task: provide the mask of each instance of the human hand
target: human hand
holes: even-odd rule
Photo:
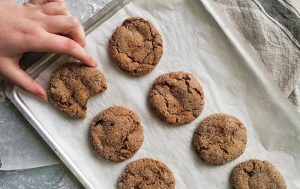
[[[76,59],[89,66],[96,66],[94,59],[85,51],[83,47],[85,44],[85,37],[83,29],[77,19],[71,16],[64,3],[63,0],[32,0],[24,5],[18,4],[9,0],[0,0],[0,73],[15,84],[25,90],[46,100],[47,100],[47,93],[41,86],[19,67],[19,61],[25,52],[51,52],[61,54],[66,54]],[[69,38],[64,36],[69,36]]]

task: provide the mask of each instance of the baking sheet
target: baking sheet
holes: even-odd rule
[[[18,96],[28,108],[34,117],[35,121],[39,123],[40,130],[48,136],[48,142],[57,147],[60,155],[64,157],[65,162],[80,179],[86,187],[105,189],[114,188],[119,176],[129,162],[144,157],[151,157],[165,162],[175,175],[177,188],[230,188],[229,177],[232,168],[240,162],[251,158],[266,159],[276,165],[286,179],[289,188],[300,188],[300,164],[298,160],[300,156],[299,146],[300,142],[299,119],[275,87],[267,80],[262,80],[260,72],[254,72],[253,67],[228,39],[199,1],[195,0],[151,1],[135,0],[128,4],[87,36],[87,51],[93,55],[98,61],[98,69],[102,71],[107,79],[108,89],[102,94],[91,98],[88,103],[87,118],[80,120],[69,119],[56,110],[50,105],[42,102],[23,91],[19,91]],[[204,88],[206,98],[204,112],[193,123],[180,127],[169,127],[154,117],[147,104],[147,94],[155,78],[164,73],[179,70],[191,72],[198,77]],[[108,53],[108,41],[115,28],[125,19],[130,16],[141,16],[151,21],[161,33],[164,41],[164,55],[154,71],[144,77],[134,78],[122,72],[112,61]],[[123,105],[133,110],[140,116],[144,130],[145,139],[142,147],[133,158],[121,163],[111,163],[95,157],[89,148],[87,136],[88,129],[92,119],[100,112],[113,105]],[[247,128],[248,140],[246,151],[240,158],[223,166],[214,167],[205,165],[198,159],[191,145],[191,141],[194,130],[205,117],[213,113],[227,112],[237,117],[244,122]],[[51,74],[58,66],[67,60],[63,58],[54,63],[37,77],[37,81],[46,88]]]

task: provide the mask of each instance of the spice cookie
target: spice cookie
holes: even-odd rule
[[[94,95],[102,92],[107,89],[106,81],[102,73],[98,69],[73,62],[74,63],[68,63],[61,66],[52,74],[49,85],[48,90],[49,101],[57,108],[69,116],[77,118],[82,118],[86,117],[86,112],[87,108],[86,105],[89,98]]]
[[[235,167],[232,172],[231,177],[231,182],[234,189],[285,189],[288,187],[287,186],[283,177],[274,165],[267,161],[256,160],[252,159],[244,162]]]
[[[118,188],[121,189],[131,189],[135,188],[148,189],[174,189],[175,187],[175,182],[174,177],[172,173],[168,167],[163,163],[159,161],[152,159],[148,158],[144,158],[144,159],[137,160],[129,164],[121,176],[118,181]]]
[[[244,151],[246,146],[247,138],[246,128],[241,121],[234,117],[230,115],[224,114],[213,114],[204,119],[195,132],[193,138],[193,145],[198,155],[206,164],[213,165],[222,165],[231,161],[235,159],[241,155]]]
[[[156,79],[149,94],[149,103],[154,113],[163,121],[170,124],[179,125],[189,123],[198,117],[202,111],[204,106],[204,93],[202,87],[198,81],[195,76],[190,73],[180,71],[178,72],[172,72],[162,75]]]
[[[89,134],[89,139],[92,149],[97,156],[116,162],[119,162],[131,158],[134,154],[141,146],[143,142],[143,129],[141,125],[139,117],[132,111],[123,107],[117,106],[112,106],[101,113],[95,117],[90,127]]]
[[[153,25],[149,22],[139,17],[132,17],[127,19],[123,22],[121,26],[117,27],[111,38],[109,42],[110,50],[112,56],[115,61],[122,70],[130,73],[135,76],[139,76],[144,75],[148,73],[153,70],[156,65],[159,61],[163,53],[162,39],[159,33]]]

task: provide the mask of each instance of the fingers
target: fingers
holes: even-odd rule
[[[85,34],[83,29],[80,23],[75,17],[69,16],[50,16],[46,18],[45,22],[46,26],[45,26],[47,31],[51,33],[58,34],[63,34],[67,35],[72,39],[82,46],[86,45],[85,44]]]
[[[44,2],[40,0],[38,1],[29,1],[28,3],[24,3],[24,6],[33,8],[37,9],[43,13],[47,15],[71,15],[65,4],[63,0],[52,0],[45,3],[42,3]]]
[[[41,37],[35,41],[30,45],[33,47],[31,47],[33,51],[44,52],[51,52],[59,54],[65,54],[70,56],[80,61],[84,64],[91,66],[96,66],[96,63],[94,59],[86,52],[84,48],[79,45],[78,43],[73,40],[66,37],[49,33],[45,33],[44,36]]]
[[[25,72],[21,69],[20,69],[19,65],[11,60],[6,60],[5,62],[1,62],[0,67],[0,71],[2,75],[11,81],[16,85],[29,92],[37,96],[38,96],[44,100],[47,101],[47,95],[45,90],[34,80]]]
[[[47,3],[47,0],[30,0],[28,3],[36,5],[41,5]]]
[[[66,6],[63,2],[52,2],[44,4],[40,7],[40,8],[43,13],[47,15],[71,15]]]
[[[64,4],[60,2],[54,2],[50,3],[44,4],[39,7],[36,6],[44,15],[42,20],[36,19],[35,21],[38,25],[43,27],[35,27],[32,32],[32,35],[28,35],[28,40],[24,44],[27,50],[30,49],[31,51],[44,52],[51,52],[61,54],[65,54],[70,56],[80,61],[84,64],[91,66],[96,66],[96,62],[94,60],[83,48],[85,44],[85,34],[83,29],[79,21],[74,17],[67,15],[66,8]],[[43,3],[40,1],[33,1],[33,3]],[[58,34],[66,35],[65,36],[57,35]],[[31,4],[30,6],[35,6]],[[72,39],[66,38],[68,37]]]
[[[44,24],[45,22],[46,31],[56,34],[64,34],[66,35],[78,43],[82,46],[86,45],[85,44],[85,35],[84,30],[81,25],[77,18],[73,17],[69,12],[64,3],[60,2],[50,2],[52,3],[48,3],[41,6],[40,9],[44,14],[48,15],[45,19]]]
[[[38,6],[51,2],[64,2],[64,0],[29,0],[31,1],[27,2],[35,5],[40,5]]]

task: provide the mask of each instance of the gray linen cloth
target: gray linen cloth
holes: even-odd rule
[[[260,61],[266,68],[285,96],[289,98],[293,104],[299,107],[299,88],[296,87],[300,72],[300,16],[299,11],[295,7],[300,7],[300,0],[210,0],[214,2],[215,8],[221,12],[244,38],[250,45],[250,51],[257,56]],[[15,110],[6,110],[1,108],[11,108],[11,106],[3,96],[3,82],[0,81],[0,162],[0,170],[3,163],[2,169],[6,170],[31,168],[54,164],[58,162],[49,150],[49,148],[39,140],[43,140],[32,130],[25,126],[25,120],[19,118],[16,122]],[[86,0],[75,1],[69,0],[68,5],[77,17],[84,19],[88,18],[87,14],[80,14],[86,11],[92,13],[98,7],[93,0],[84,1]],[[17,147],[22,146],[21,150]],[[88,3],[93,6],[88,6]]]
[[[285,96],[289,98],[292,103],[299,109],[299,90],[300,84],[299,80],[300,76],[300,14],[297,8],[300,7],[300,2],[296,0],[292,1],[280,0],[213,0],[215,6],[236,29],[244,38],[248,43],[253,54],[257,56],[260,61],[265,67],[279,87]]]

